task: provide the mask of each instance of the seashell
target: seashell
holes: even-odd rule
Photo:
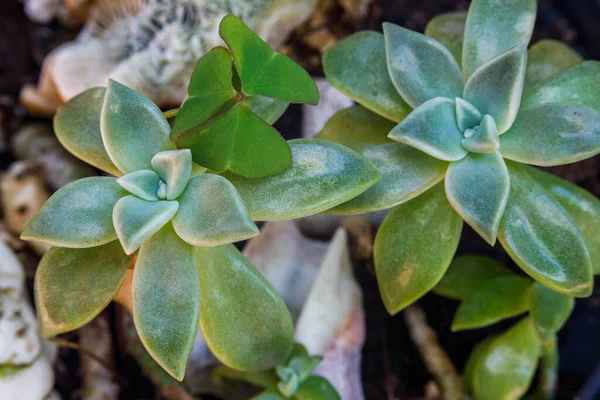
[[[23,294],[23,289],[25,282],[25,274],[20,262],[17,257],[4,241],[0,241],[0,293],[15,300],[20,298]]]

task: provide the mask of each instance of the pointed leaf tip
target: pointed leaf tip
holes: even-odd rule
[[[154,169],[166,184],[166,200],[174,200],[182,194],[188,183],[192,170],[192,155],[189,149],[176,150],[166,151],[158,153],[152,158],[151,163]]]
[[[476,153],[493,153],[500,149],[500,145],[499,136],[494,119],[489,115],[485,115],[478,127],[475,128],[473,134],[469,138],[465,132],[465,137],[461,142],[462,146],[467,150]]]

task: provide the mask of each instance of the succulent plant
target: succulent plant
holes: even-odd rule
[[[375,265],[382,297],[389,312],[396,313],[434,287],[447,270],[457,247],[464,221],[492,246],[498,239],[506,251],[524,271],[546,287],[571,296],[588,296],[592,289],[592,267],[600,272],[600,219],[600,201],[582,189],[527,165],[554,166],[583,160],[600,152],[600,62],[583,60],[565,44],[546,40],[527,48],[535,22],[536,0],[473,0],[467,14],[455,13],[440,16],[431,21],[423,35],[389,23],[383,26],[384,34],[360,31],[331,47],[324,55],[324,70],[331,83],[361,105],[336,113],[318,137],[341,143],[362,153],[381,169],[383,179],[364,193],[330,211],[342,214],[362,213],[394,207],[381,226],[375,241]]]

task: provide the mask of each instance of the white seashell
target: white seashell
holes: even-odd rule
[[[15,300],[19,299],[23,294],[23,289],[25,281],[25,275],[20,262],[13,252],[4,241],[0,241],[0,293]]]

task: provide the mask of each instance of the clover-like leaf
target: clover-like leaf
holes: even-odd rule
[[[250,218],[245,208],[242,200],[235,188],[227,179],[217,175],[204,174],[190,180],[187,188],[179,200],[179,209],[173,219],[173,225],[178,235],[187,242],[196,246],[216,246],[248,239],[259,234],[259,230]]]
[[[119,199],[127,195],[127,191],[117,184],[116,178],[108,177],[90,177],[78,180],[66,185],[53,194],[28,225],[21,236],[22,239],[39,241],[60,247],[79,248],[93,247],[111,242],[118,237],[113,226],[112,219],[113,208]]]
[[[241,81],[242,91],[249,95],[260,95],[273,98],[292,103],[306,103],[316,105],[319,100],[319,94],[316,84],[305,70],[285,55],[277,53],[237,17],[230,14],[223,18],[219,27],[219,34],[229,47],[233,56],[234,62]]]
[[[387,137],[388,132],[395,126],[392,122],[360,106],[355,106],[338,112],[330,118],[323,130],[317,137],[344,145],[364,155],[381,172],[382,177],[377,183],[361,194],[354,198],[329,210],[328,213],[345,214],[354,214],[375,211],[389,208],[416,197],[442,180],[445,174],[448,164],[402,143],[395,143]]]
[[[455,100],[456,106],[456,113],[457,123],[460,131],[464,132],[468,129],[473,128],[480,124],[483,116],[478,109],[468,102],[461,98],[457,97]]]
[[[566,211],[559,202],[529,175],[523,168],[512,162],[507,162],[511,181],[511,190],[508,202],[500,225],[498,237],[503,247],[511,257],[525,272],[544,285],[563,294],[579,297],[585,297],[591,293],[593,280],[591,264],[586,245],[580,232]]]
[[[200,327],[208,345],[219,360],[229,367],[240,370],[261,370],[273,367],[284,362],[292,351],[294,334],[292,320],[284,302],[265,278],[232,244],[216,247],[195,247],[202,297],[200,315]]]
[[[467,12],[450,12],[437,15],[429,21],[425,29],[425,34],[435,39],[447,48],[454,57],[459,66],[462,62],[462,57],[463,39],[467,15]]]
[[[129,192],[144,200],[151,201],[158,201],[157,193],[159,188],[159,184],[160,178],[156,172],[151,170],[139,170],[123,176],[116,180],[118,184]]]
[[[453,260],[441,281],[434,287],[433,292],[453,299],[462,300],[472,296],[482,285],[498,277],[511,276],[513,273],[501,263],[489,257],[474,255],[467,255],[457,257]]]
[[[439,97],[453,98],[461,96],[464,83],[460,68],[449,50],[436,40],[417,32],[412,31],[390,23],[383,23],[388,70],[394,85],[405,101],[414,108],[432,99]]]
[[[239,192],[250,215],[253,220],[264,221],[295,219],[321,212],[354,198],[377,182],[381,176],[375,167],[363,156],[339,144],[319,139],[296,139],[288,142],[292,151],[292,166],[282,174],[260,179],[247,179],[227,173],[222,176],[230,180]]]
[[[243,101],[252,111],[255,114],[269,124],[275,123],[283,114],[287,110],[289,103],[280,100],[262,96],[255,95],[246,97]]]
[[[54,130],[59,141],[66,149],[80,159],[104,171],[116,176],[122,175],[121,171],[115,166],[104,148],[100,128],[100,116],[106,89],[102,87],[98,87],[89,89],[74,97],[58,109],[53,121]]]
[[[559,331],[566,322],[571,314],[574,306],[574,298],[561,294],[546,287],[538,283],[534,283],[531,293],[531,315],[537,330],[543,341],[550,339]]]
[[[143,169],[151,169],[151,159],[158,152],[175,149],[175,145],[169,140],[170,126],[159,108],[148,98],[125,86],[113,80],[109,80],[101,113],[101,130],[103,143],[110,158],[117,167],[124,173],[128,173]]]
[[[127,254],[132,254],[145,242],[171,220],[177,211],[179,206],[178,201],[157,201],[149,202],[132,195],[121,198],[115,205],[112,218],[115,230],[123,248]]]
[[[389,138],[416,148],[436,158],[446,161],[454,161],[462,159],[468,152],[460,145],[463,137],[456,120],[455,101],[441,97],[427,101],[416,109],[389,133]]]
[[[487,282],[480,286],[468,297],[462,302],[457,311],[452,323],[452,330],[455,331],[485,327],[507,318],[521,314],[529,310],[530,302],[530,294],[532,285],[532,281],[527,278],[516,276],[499,276]]]
[[[462,221],[447,202],[442,183],[419,196],[394,208],[386,218],[378,231],[374,246],[374,262],[381,295],[385,306],[390,314],[395,314],[432,289],[443,276],[451,262],[457,247],[462,227]]]
[[[298,400],[340,400],[340,396],[330,382],[322,376],[313,375],[309,377],[300,384],[298,389],[293,396],[293,399]]]
[[[468,12],[465,30],[462,59],[463,73],[465,77],[471,76],[476,70],[489,61],[517,45],[527,45],[531,37],[535,21],[537,5],[537,0],[511,0],[507,1],[485,0],[474,0],[471,4]]]
[[[381,33],[370,31],[362,31],[351,35],[341,40],[326,50],[323,56],[323,69],[328,80],[339,90],[366,108],[394,122],[399,122],[413,110],[405,101],[397,91],[391,79],[387,68],[384,37]]]
[[[528,52],[528,57],[527,68],[524,86],[524,92],[526,92],[538,84],[569,68],[582,62],[584,60],[573,49],[564,43],[553,40],[542,40],[532,45]]]
[[[499,152],[485,154],[470,153],[462,160],[451,163],[446,174],[445,184],[446,194],[450,203],[457,213],[491,245],[495,244],[498,228],[510,193],[510,180],[507,168]]]
[[[489,114],[494,118],[499,134],[506,132],[512,125],[519,110],[521,99],[526,68],[527,50],[526,45],[519,45],[490,60],[474,71],[466,83],[463,98],[474,106],[483,114]]]
[[[48,337],[74,330],[86,324],[94,318],[108,305],[123,283],[130,259],[122,250],[118,241],[114,241],[104,245],[83,249],[72,249],[55,247],[50,249],[43,257],[36,271],[34,290],[35,294],[36,308],[43,336]]]
[[[156,154],[151,161],[152,167],[166,184],[166,200],[174,200],[182,194],[186,187],[192,171],[192,157],[190,149],[181,149],[161,152]]]
[[[518,115],[512,127],[501,138],[501,154],[506,158],[528,164],[540,166],[551,166],[567,164],[586,159],[600,153],[600,112],[588,107],[565,103],[544,103],[522,110]]]
[[[178,380],[182,380],[185,372],[187,360],[197,333],[200,307],[200,288],[198,271],[195,259],[194,248],[179,238],[170,223],[161,229],[141,247],[135,266],[132,284],[133,308],[133,316],[136,329],[144,346],[150,355],[171,375]]]

